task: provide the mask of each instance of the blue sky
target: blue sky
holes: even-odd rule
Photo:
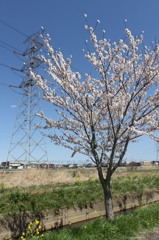
[[[94,26],[98,18],[101,22],[97,30],[99,38],[102,37],[102,29],[106,30],[106,37],[114,41],[124,37],[124,19],[127,19],[127,27],[132,31],[134,35],[138,35],[144,30],[144,44],[149,45],[155,38],[159,43],[159,29],[158,31],[159,16],[158,12],[159,6],[159,1],[157,0],[93,0],[60,0],[56,1],[52,0],[0,0],[0,44],[7,48],[12,49],[8,46],[1,43],[4,42],[9,45],[22,51],[23,52],[27,47],[22,43],[27,39],[24,35],[29,36],[35,32],[39,31],[41,26],[45,27],[45,32],[50,34],[52,46],[55,48],[60,48],[66,58],[72,55],[72,66],[82,73],[93,71],[84,58],[82,50],[85,46],[84,42],[88,37],[84,28],[85,22],[83,15],[87,14],[90,25]],[[0,162],[6,160],[12,133],[17,111],[17,107],[20,101],[20,91],[16,90],[18,93],[9,88],[8,85],[19,85],[23,79],[9,68],[0,65],[0,110],[1,114],[0,135]],[[131,144],[128,149],[127,153],[125,157],[129,161],[156,160],[156,143],[146,137],[139,139],[139,142]],[[48,157],[50,162],[60,163],[77,162],[85,162],[88,158],[85,156],[78,154],[71,158],[71,152],[66,149],[56,146],[46,138],[46,144],[48,152]],[[23,62],[10,51],[0,46],[0,64],[21,69]],[[51,116],[54,116],[53,108],[42,102],[42,109]],[[14,27],[11,28],[1,22],[2,21]],[[17,29],[20,33],[14,30],[13,28]]]

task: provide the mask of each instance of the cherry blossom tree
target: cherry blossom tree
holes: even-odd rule
[[[41,55],[41,59],[45,65],[48,73],[56,87],[49,86],[47,81],[41,76],[31,72],[31,77],[43,91],[43,99],[53,104],[57,108],[56,112],[58,116],[57,120],[48,118],[43,112],[37,115],[45,120],[46,124],[43,128],[47,129],[54,128],[58,130],[55,134],[46,134],[56,144],[71,149],[73,153],[72,156],[77,152],[87,155],[97,167],[98,175],[103,188],[104,194],[106,214],[106,218],[110,220],[114,218],[110,183],[112,175],[121,164],[127,150],[128,144],[143,135],[148,135],[154,140],[158,140],[155,134],[159,127],[159,91],[158,87],[159,81],[159,45],[155,43],[150,47],[143,46],[143,36],[134,37],[129,29],[125,28],[125,40],[119,39],[119,41],[112,43],[104,37],[100,40],[97,39],[94,29],[87,24],[85,28],[88,32],[90,39],[90,43],[93,47],[92,53],[88,47],[85,56],[98,74],[97,78],[85,73],[84,77],[78,72],[71,71],[71,58],[64,59],[62,52],[54,50],[50,44],[49,35],[42,36],[45,47],[49,56]],[[101,167],[107,162],[107,169]]]

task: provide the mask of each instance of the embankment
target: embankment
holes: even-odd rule
[[[32,214],[28,212],[23,212],[12,215],[7,221],[1,214],[0,219],[0,239],[3,240],[12,239],[20,236],[22,232],[26,229],[28,223],[31,221],[39,220],[43,231],[49,230],[60,227],[66,226],[77,223],[93,219],[97,217],[105,215],[105,211],[104,204],[100,202],[91,203],[81,207],[77,206],[74,206],[70,208],[62,208],[57,211],[51,210],[53,211],[46,211],[39,214]],[[124,197],[114,199],[113,202],[114,212],[117,213],[122,212],[133,209],[137,207],[142,206],[159,201],[159,191],[154,191],[136,195],[122,196]]]

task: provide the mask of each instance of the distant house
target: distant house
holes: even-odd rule
[[[129,161],[128,166],[140,166],[140,163],[138,162],[132,162],[134,161],[130,162]]]
[[[24,164],[23,164],[19,162],[10,162],[9,167],[9,169],[23,169],[24,168]]]
[[[152,164],[152,162],[144,161],[143,160],[140,164],[142,165],[140,166],[151,166]]]
[[[6,162],[1,162],[1,164],[0,168],[3,169],[8,169],[9,167],[9,163],[11,162],[8,161]]]
[[[137,169],[138,166],[140,166],[140,163],[136,162],[132,162],[134,161],[130,162],[129,162],[127,166],[127,168],[133,170]]]
[[[152,161],[152,164],[155,165],[159,165],[159,161]]]
[[[70,164],[69,166],[68,164],[68,168],[74,168],[74,164]]]

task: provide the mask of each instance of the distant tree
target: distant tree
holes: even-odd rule
[[[32,72],[30,73],[32,78],[43,91],[43,99],[57,107],[58,120],[49,118],[43,113],[38,114],[41,118],[45,119],[46,123],[45,129],[54,128],[60,130],[53,134],[46,135],[58,145],[61,145],[73,151],[72,157],[77,152],[87,155],[97,167],[98,175],[103,188],[105,201],[106,214],[106,218],[110,220],[114,219],[112,200],[111,188],[110,184],[112,175],[121,164],[129,143],[139,137],[144,135],[148,135],[155,140],[159,140],[155,136],[155,132],[159,127],[159,91],[158,87],[159,81],[159,45],[155,43],[153,47],[143,47],[143,36],[134,37],[129,29],[125,29],[126,36],[125,40],[120,39],[117,43],[112,43],[104,37],[99,41],[93,29],[90,25],[85,25],[94,49],[92,53],[89,49],[85,56],[99,75],[94,78],[87,73],[83,78],[80,73],[71,71],[71,58],[65,59],[60,51],[54,51],[49,42],[49,35],[42,36],[45,47],[48,53],[47,57],[42,54],[41,58],[47,69],[47,72],[56,86],[56,88],[49,86],[46,80]],[[107,170],[101,166],[107,162]]]

